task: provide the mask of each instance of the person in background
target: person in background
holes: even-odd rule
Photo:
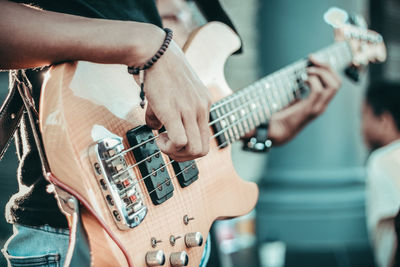
[[[388,82],[381,81],[371,84],[367,89],[362,111],[362,130],[365,142],[368,147],[371,151],[367,164],[367,191],[366,202],[367,224],[373,246],[376,262],[380,266],[393,266],[395,259],[395,253],[397,242],[395,223],[395,218],[399,211],[400,205],[400,91],[400,83]]]

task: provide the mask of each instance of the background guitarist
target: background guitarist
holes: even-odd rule
[[[159,28],[163,26],[154,0],[100,1],[79,0],[73,1],[35,1],[25,1],[36,6],[31,7],[7,1],[0,1],[0,69],[28,69],[16,72],[18,77],[30,83],[36,105],[39,103],[39,97],[44,71],[36,68],[67,61],[83,60],[99,63],[120,64],[138,66],[146,62],[159,48],[165,37],[165,32]],[[167,51],[147,73],[146,86],[146,95],[148,102],[146,121],[151,128],[158,128],[163,124],[168,132],[158,139],[158,145],[162,151],[174,159],[181,161],[189,160],[205,155],[209,148],[208,114],[211,102],[207,90],[190,67],[178,45],[173,40]],[[22,117],[21,126],[16,134],[17,152],[20,162],[18,173],[20,191],[9,200],[7,216],[8,221],[14,224],[14,235],[9,239],[3,252],[11,265],[32,262],[63,263],[68,245],[68,227],[64,216],[59,210],[54,197],[46,192],[47,182],[42,175],[38,155],[26,117]],[[276,144],[281,144],[289,140],[314,118],[322,113],[340,86],[340,80],[330,67],[312,59],[314,65],[308,69],[311,92],[309,97],[276,114],[270,124],[270,139]],[[230,21],[220,7],[218,1],[198,1],[207,18],[219,19],[232,26]],[[219,15],[215,16],[215,6],[219,11]],[[180,73],[176,77],[170,73]]]

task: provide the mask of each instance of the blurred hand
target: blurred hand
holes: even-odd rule
[[[210,131],[208,125],[211,102],[208,90],[199,79],[190,66],[181,50],[173,40],[166,52],[153,67],[148,70],[146,74],[146,82],[145,89],[148,106],[146,112],[146,122],[148,126],[154,129],[159,129],[163,124],[167,132],[161,134],[157,140],[157,144],[161,151],[165,153],[175,160],[180,161],[185,161],[206,155],[209,150],[209,145]]]
[[[309,96],[305,99],[299,101],[283,110],[278,112],[272,116],[269,126],[269,137],[272,141],[274,145],[279,145],[287,142],[297,135],[300,130],[304,128],[304,126],[324,112],[328,104],[341,86],[341,80],[335,71],[332,70],[330,66],[317,60],[312,56],[310,56],[310,61],[314,64],[307,69],[309,79],[307,82],[311,90]]]

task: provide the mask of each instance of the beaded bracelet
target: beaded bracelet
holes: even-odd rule
[[[143,65],[139,67],[132,66],[128,66],[128,72],[133,75],[139,75],[140,89],[140,95],[141,101],[140,105],[144,110],[145,102],[144,82],[145,78],[145,71],[153,66],[163,54],[164,54],[168,47],[171,41],[173,36],[173,32],[172,30],[168,28],[164,28],[164,30],[166,34],[163,44],[153,57],[150,59]]]

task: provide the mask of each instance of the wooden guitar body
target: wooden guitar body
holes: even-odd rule
[[[96,178],[95,169],[89,158],[89,149],[99,140],[109,137],[122,137],[125,149],[130,147],[125,134],[137,126],[145,124],[144,110],[140,108],[139,89],[132,76],[127,73],[126,66],[120,65],[105,65],[86,62],[72,62],[51,67],[42,90],[40,109],[40,125],[46,154],[57,185],[74,194],[84,205],[82,216],[84,226],[88,234],[91,250],[92,266],[146,266],[146,253],[150,251],[161,250],[165,253],[166,261],[164,266],[170,266],[169,256],[174,252],[186,251],[189,257],[189,266],[199,266],[205,243],[199,247],[187,248],[184,241],[185,234],[193,232],[201,232],[205,241],[212,223],[217,219],[239,216],[248,213],[255,205],[258,195],[258,190],[255,184],[241,180],[236,173],[232,164],[229,146],[219,149],[216,140],[212,139],[210,153],[196,163],[200,173],[198,179],[189,186],[182,188],[176,179],[171,179],[174,189],[172,197],[159,205],[154,205],[148,195],[148,191],[143,181],[139,181],[142,176],[138,168],[132,169],[140,185],[148,211],[143,221],[136,227],[121,231],[116,224]],[[225,81],[223,70],[226,59],[240,44],[238,37],[225,25],[218,23],[210,23],[196,31],[189,39],[184,49],[187,58],[198,75],[209,89],[214,102],[232,93]],[[127,153],[125,157],[128,164],[132,165],[136,162],[132,153]],[[105,227],[128,255],[128,260],[107,232]],[[171,178],[175,176],[174,169],[169,164],[167,168]],[[171,236],[178,237],[174,246],[169,241]],[[183,219],[185,215],[194,219],[185,224]],[[152,247],[152,238],[162,241]],[[162,155],[166,163],[169,161],[168,156]]]

